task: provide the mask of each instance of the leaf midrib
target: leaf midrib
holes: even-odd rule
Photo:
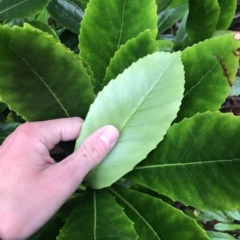
[[[69,117],[71,116],[69,114],[61,102],[58,98],[50,88],[44,80],[31,66],[26,60],[22,57],[10,46],[2,39],[0,39],[15,55],[23,61],[26,66],[30,68],[33,73],[43,84],[48,90],[60,106],[68,118]]]
[[[203,165],[210,164],[215,163],[213,164],[222,163],[227,163],[236,161],[240,161],[240,158],[235,158],[237,159],[227,159],[211,160],[203,162],[195,162],[183,163],[179,163],[165,164],[159,165],[143,166],[135,167],[134,170],[139,170],[153,168],[157,168],[172,167],[183,166],[198,165]]]
[[[121,128],[120,127],[119,132],[121,132],[130,120],[136,113],[144,103],[149,96],[152,92],[153,90],[159,82],[159,81],[163,75],[164,75],[171,65],[173,61],[174,61],[176,57],[174,59],[170,59],[172,60],[169,64],[157,79],[155,83],[155,84],[151,85],[153,86],[151,87],[146,95],[146,97],[142,99],[142,101],[137,105],[135,109],[133,109],[132,113],[130,115],[123,124]]]
[[[139,217],[140,218],[144,221],[149,228],[159,240],[161,240],[156,232],[147,221],[132,205],[123,197],[113,189],[111,187],[107,188],[117,197],[128,206],[131,210],[135,212]]]
[[[10,7],[5,9],[1,12],[0,13],[1,14],[6,12],[11,9],[20,5],[30,0],[23,0],[23,1],[15,4]]]
[[[213,66],[200,80],[190,89],[185,93],[187,94],[184,94],[184,98],[185,97],[194,89],[200,84],[201,84],[201,83],[210,72],[219,64],[218,60]],[[229,46],[226,51],[221,57],[221,58],[225,58],[224,57],[232,46],[233,46],[233,44]],[[213,52],[212,54],[214,54]]]
[[[119,49],[122,37],[123,27],[124,23],[125,11],[126,0],[124,0],[123,5],[123,11],[122,15],[121,28],[120,29],[118,42],[117,47],[117,51]]]

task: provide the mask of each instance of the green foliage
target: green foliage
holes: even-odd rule
[[[85,117],[89,107],[95,98],[89,76],[80,59],[57,41],[50,35],[48,35],[26,24],[24,28],[16,27],[12,28],[5,26],[1,27],[0,44],[1,57],[0,62],[1,75],[0,79],[1,99],[6,103],[20,115],[29,121],[42,120],[65,117],[76,116],[76,115]],[[55,71],[57,65],[62,66]],[[25,40],[19,43],[19,39]],[[68,99],[71,95],[72,100]],[[44,57],[47,53],[48,57]],[[30,90],[35,89],[35,91]]]
[[[168,131],[165,138],[153,152],[130,173],[127,177],[144,186],[167,196],[174,200],[178,200],[186,205],[193,205],[199,209],[210,209],[215,211],[225,209],[233,209],[239,207],[239,193],[236,189],[240,182],[238,175],[238,168],[240,167],[239,154],[239,142],[232,139],[238,139],[240,126],[240,118],[235,117],[231,114],[222,114],[217,112],[213,113],[208,112],[206,113],[198,114],[193,117],[183,120],[179,123],[172,126]],[[180,140],[177,136],[183,136]],[[231,132],[231,134],[226,134],[226,132]],[[184,189],[184,191],[179,191],[179,189]],[[221,196],[221,198],[216,198],[216,196]],[[231,151],[227,150],[231,147]]]
[[[80,55],[83,59],[86,62],[90,65],[93,71],[95,80],[95,88],[97,93],[100,89],[105,75],[106,69],[109,65],[111,59],[117,50],[129,40],[138,36],[142,32],[147,29],[151,29],[152,38],[155,39],[157,31],[156,26],[157,19],[156,12],[156,5],[154,0],[145,0],[139,1],[135,0],[130,2],[125,0],[121,1],[104,0],[106,1],[91,0],[86,10],[84,20],[82,21],[79,40],[80,42]],[[104,15],[104,17],[100,17],[98,16]]]
[[[7,19],[19,18],[32,16],[38,13],[45,7],[46,7],[50,0],[40,0],[42,1],[36,0],[10,0],[12,1],[7,0],[3,0],[1,1],[0,2],[0,19],[4,20]]]
[[[79,33],[80,23],[83,18],[83,14],[84,14],[82,10],[79,5],[69,0],[51,0],[51,1],[48,6],[47,9],[51,15],[53,17],[61,24],[73,32],[77,34]]]
[[[156,147],[157,143],[161,141],[167,130],[176,116],[180,105],[183,94],[184,76],[180,53],[173,54],[167,53],[155,53],[144,58],[135,63],[121,74],[115,80],[110,82],[98,96],[91,108],[83,125],[80,136],[76,145],[79,146],[89,135],[102,126],[110,124],[116,126],[120,132],[120,137],[115,147],[105,159],[104,162],[100,163],[85,179],[88,184],[94,188],[101,188],[109,186],[126,173],[133,169],[134,166],[146,157],[149,152]],[[95,122],[95,119],[101,115],[101,119]],[[126,89],[126,91],[122,91],[119,95],[119,89]],[[146,140],[140,144],[143,138]],[[168,108],[165,108],[166,104],[168,104]]]
[[[231,23],[233,18],[234,18],[235,13],[237,4],[236,5],[236,0],[218,0],[220,8],[220,14],[219,19],[217,25],[217,29],[221,30],[225,30],[228,29]]]
[[[35,240],[48,239],[143,239],[184,239],[188,240],[233,239],[226,231],[232,231],[239,227],[235,221],[240,221],[239,212],[228,212],[240,208],[239,179],[240,158],[239,145],[240,118],[229,114],[222,114],[217,111],[229,93],[239,95],[238,81],[234,84],[235,75],[238,66],[240,45],[239,34],[226,31],[234,15],[236,1],[184,0],[121,0],[87,0],[17,1],[4,1],[0,1],[0,19],[3,19],[0,28],[0,144],[23,120],[34,121],[73,116],[87,117],[75,148],[89,135],[104,124],[113,124],[120,130],[120,140],[102,163],[89,173],[85,180],[87,190],[77,190],[49,222],[31,238]],[[201,214],[192,219],[171,205],[175,201],[200,209]],[[214,228],[223,232],[204,231],[196,222],[201,223],[217,219],[218,223]],[[96,191],[90,188],[104,188]]]
[[[220,13],[220,9],[219,5],[217,1],[207,0],[190,0],[189,3],[189,14],[187,24],[187,30],[189,38],[191,44],[201,41],[202,41],[211,37],[217,25]]]

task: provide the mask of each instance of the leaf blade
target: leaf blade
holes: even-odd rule
[[[0,77],[0,94],[2,101],[7,103],[9,107],[29,121],[53,119],[58,118],[76,116],[85,117],[89,107],[95,97],[91,83],[91,80],[86,71],[81,60],[57,41],[53,37],[34,28],[29,25],[25,25],[24,28],[18,27],[11,28],[6,26],[0,28],[1,35],[0,38],[0,46],[2,57],[0,60],[0,67],[2,74]],[[70,95],[73,99],[68,99]],[[58,67],[58,71],[54,70]],[[48,57],[45,57],[46,52]]]
[[[163,137],[171,123],[175,117],[180,105],[182,96],[184,81],[184,73],[179,52],[173,54],[162,52],[156,52],[141,59],[135,63],[107,85],[101,93],[99,93],[87,116],[82,128],[80,136],[77,140],[75,149],[83,142],[86,137],[102,126],[111,124],[117,127],[120,132],[120,137],[114,148],[109,154],[85,179],[89,186],[96,188],[102,188],[110,185],[135,166],[137,162],[141,161],[156,145]],[[100,113],[101,119],[94,121]],[[168,107],[164,106],[168,101]],[[138,80],[135,81],[136,75]]]
[[[234,81],[238,65],[238,48],[240,48],[240,41],[235,39],[235,33],[231,33],[223,36],[216,37],[194,45],[185,49],[182,53],[182,59],[186,73],[185,75],[186,80],[184,97],[178,115],[177,121],[179,121],[186,117],[190,117],[199,112],[214,111],[218,111],[220,107],[227,97],[229,93],[231,86]],[[213,92],[212,89],[216,89]]]
[[[101,85],[107,68],[111,59],[116,51],[129,40],[137,36],[146,29],[150,29],[152,33],[153,39],[155,39],[157,32],[156,25],[157,21],[157,17],[156,13],[157,9],[156,4],[154,0],[144,0],[140,2],[137,0],[132,1],[104,0],[105,1],[92,0],[88,4],[83,21],[82,20],[79,41],[80,55],[83,59],[86,62],[90,65],[94,73],[94,78],[96,79],[95,88],[97,93],[101,89]]]
[[[138,235],[140,240],[151,239],[151,240],[172,239],[182,239],[195,240],[197,235],[197,239],[202,240],[208,240],[208,238],[203,230],[197,225],[196,221],[185,215],[180,211],[176,209],[170,205],[157,198],[141,193],[137,191],[115,185],[109,188],[109,190],[116,199],[119,204],[123,207],[128,217],[134,222],[134,226]],[[147,211],[146,206],[150,206]]]
[[[112,196],[105,190],[94,191],[89,188],[79,199],[74,208],[72,212],[68,218],[64,227],[60,230],[60,234],[57,239],[60,240],[70,239],[74,240],[81,239],[104,239],[108,240],[114,239],[118,240],[127,239],[137,239],[137,235],[133,227],[133,223],[128,218],[123,211],[123,209],[117,204]]]
[[[202,41],[211,37],[215,29],[219,18],[220,12],[220,8],[217,1],[207,0],[190,0],[189,3],[189,13],[186,27],[189,38],[190,43],[194,44],[200,41]]]
[[[0,19],[4,20],[5,19],[19,18],[32,16],[39,12],[46,7],[50,0],[40,0],[42,1],[34,0],[16,0],[10,1],[2,0],[4,1],[0,1]]]
[[[238,175],[238,171],[240,163],[239,158],[239,149],[238,140],[234,143],[233,139],[238,139],[240,126],[240,118],[235,117],[231,114],[222,114],[218,112],[213,113],[207,112],[208,113],[198,114],[191,118],[185,119],[179,123],[172,126],[166,135],[164,141],[161,142],[156,150],[149,154],[148,158],[137,166],[127,177],[134,180],[135,182],[165,195],[186,205],[190,205],[200,209],[208,209],[212,211],[239,209],[239,192],[237,191],[240,181]],[[177,136],[182,136],[180,140]],[[216,196],[221,196],[221,198],[216,198]]]

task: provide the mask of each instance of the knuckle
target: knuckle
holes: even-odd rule
[[[32,123],[27,122],[22,124],[15,130],[16,132],[16,133],[22,137],[29,137],[33,131],[33,127]]]
[[[102,146],[99,144],[93,143],[89,141],[90,142],[86,141],[82,145],[83,152],[82,153],[84,158],[87,158],[92,160],[94,164],[98,164],[100,160],[104,157],[103,154],[103,146]]]

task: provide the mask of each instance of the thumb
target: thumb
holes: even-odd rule
[[[117,140],[119,135],[118,130],[113,126],[109,125],[99,129],[88,137],[74,153],[69,156],[63,161],[51,166],[48,172],[48,177],[50,177],[48,184],[53,182],[55,190],[57,187],[60,192],[58,194],[62,193],[66,198],[74,192],[78,186],[82,181],[89,171],[102,161],[115,144]]]

